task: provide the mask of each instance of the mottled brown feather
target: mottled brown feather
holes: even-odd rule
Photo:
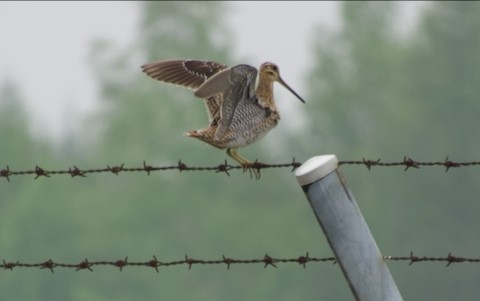
[[[141,67],[143,72],[152,78],[163,82],[195,90],[211,77],[220,71],[227,68],[227,66],[216,62],[200,60],[163,60],[146,64]]]

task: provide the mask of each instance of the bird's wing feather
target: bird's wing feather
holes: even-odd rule
[[[231,88],[232,84],[230,77],[231,68],[228,68],[221,71],[216,74],[210,78],[195,91],[194,95],[201,98],[207,98],[219,94],[224,94]]]
[[[208,98],[203,99],[205,100],[205,106],[207,111],[208,119],[210,125],[216,125],[220,118],[220,110],[223,99],[223,95],[218,94]]]
[[[226,69],[227,66],[216,62],[200,60],[163,60],[146,64],[141,67],[143,72],[152,78],[163,82],[187,88],[193,90],[195,90],[208,80],[211,77],[220,71]]]
[[[229,69],[228,76],[229,85],[227,88],[223,87],[224,90],[223,95],[223,100],[220,113],[221,117],[220,122],[215,134],[215,139],[220,139],[230,127],[235,113],[238,106],[241,102],[249,101],[253,100],[255,93],[255,84],[257,73],[257,69],[248,65],[238,65]],[[210,79],[214,80],[220,74]],[[209,84],[210,80],[204,84]],[[213,83],[212,86],[216,86]]]

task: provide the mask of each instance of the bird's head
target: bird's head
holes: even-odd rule
[[[278,82],[286,88],[293,94],[301,101],[304,103],[306,102],[289,86],[283,80],[280,76],[279,68],[276,64],[269,62],[264,62],[260,67],[260,77],[261,77],[268,80],[272,82],[276,81]]]

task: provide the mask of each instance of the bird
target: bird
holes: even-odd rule
[[[281,78],[278,66],[270,62],[262,63],[258,70],[251,65],[241,64],[230,67],[213,61],[189,59],[176,59],[172,60],[160,60],[145,64],[141,66],[142,71],[151,78],[165,83],[189,89],[193,91],[196,97],[204,99],[209,124],[206,128],[185,132],[186,136],[196,138],[217,148],[226,150],[227,155],[239,163],[245,170],[253,171],[257,180],[260,176],[260,170],[250,161],[239,154],[238,149],[251,144],[261,139],[273,128],[278,124],[280,117],[274,98],[273,87],[274,82],[278,82],[287,89],[303,103],[306,102]]]

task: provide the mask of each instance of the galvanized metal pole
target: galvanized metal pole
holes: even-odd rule
[[[365,301],[391,301],[403,300],[397,287],[386,265],[374,239],[362,215],[352,194],[346,185],[345,180],[338,170],[338,161],[335,155],[326,155],[311,158],[296,170],[296,176],[299,183],[302,187],[322,228],[356,300]]]

